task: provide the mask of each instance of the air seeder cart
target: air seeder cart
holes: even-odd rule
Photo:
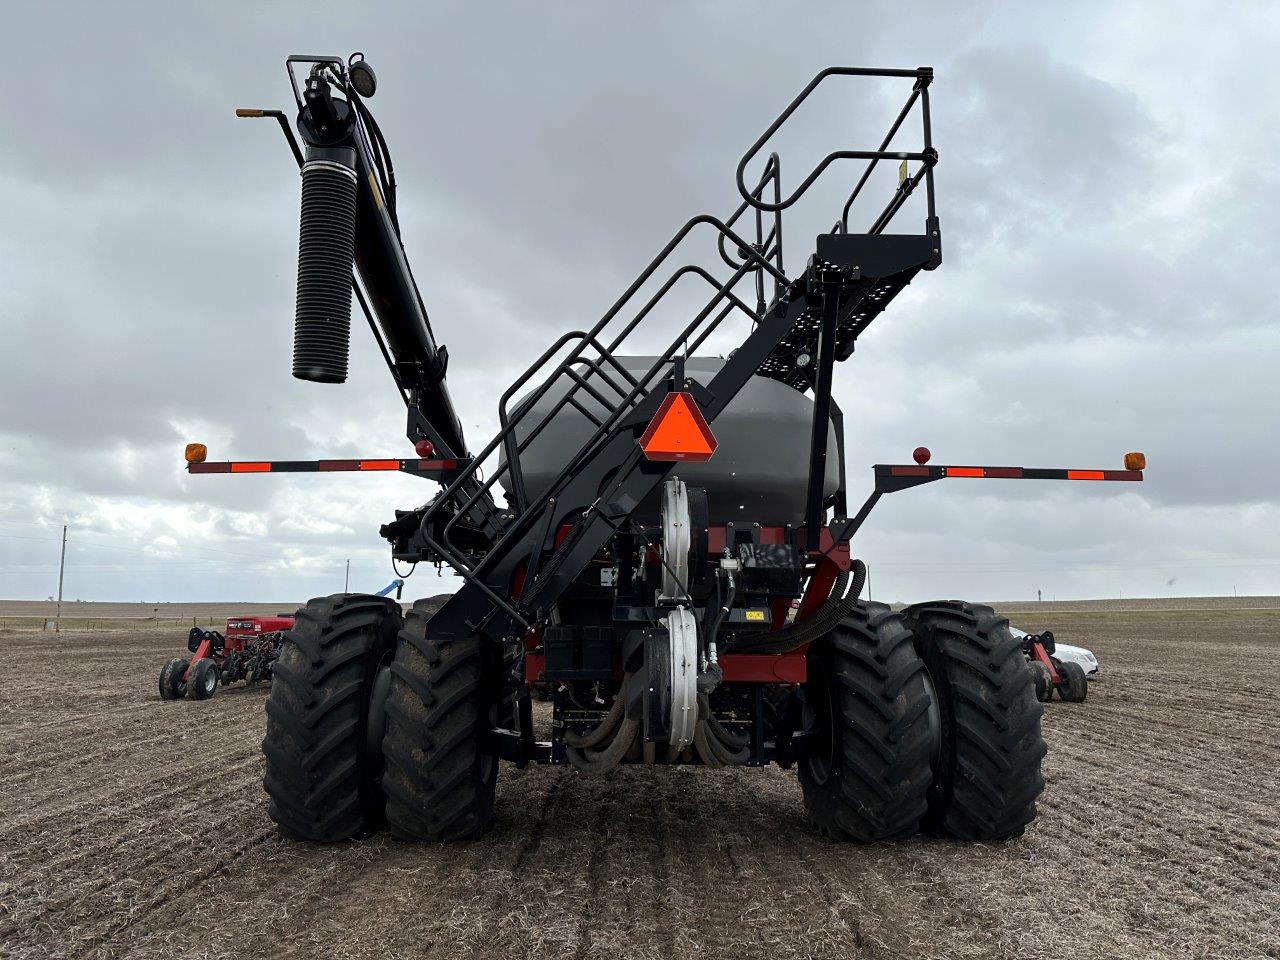
[[[478,836],[492,821],[499,764],[568,764],[599,776],[622,764],[796,767],[812,821],[832,837],[874,842],[929,829],[979,841],[1015,836],[1034,816],[1044,746],[1031,673],[1006,620],[987,607],[953,600],[916,604],[900,614],[860,598],[866,567],[853,555],[852,539],[881,495],[953,477],[1140,480],[1138,470],[1061,471],[917,464],[876,466],[874,491],[856,512],[847,505],[843,414],[831,396],[835,366],[852,355],[858,337],[917,275],[941,264],[929,106],[932,69],[830,68],[819,73],[743,156],[736,172],[741,203],[725,219],[703,214],[690,219],[596,324],[563,334],[501,394],[498,433],[475,453],[467,445],[446,385],[447,352],[435,339],[401,244],[395,176],[387,143],[366,103],[377,88],[373,71],[360,54],[349,59],[290,57],[301,148],[280,111],[242,110],[278,120],[302,169],[302,203],[293,373],[301,379],[334,384],[346,378],[352,285],[403,402],[415,458],[204,463],[202,450],[189,455],[193,474],[396,470],[434,479],[444,486],[427,504],[398,512],[381,530],[397,562],[449,564],[464,584],[434,616],[361,594],[315,598],[300,611],[277,664],[264,744],[271,815],[286,836],[326,841],[351,837],[386,824],[397,838],[450,841]],[[877,148],[831,152],[788,193],[776,152],[761,159],[771,138],[818,86],[870,79],[903,83],[906,102]],[[832,229],[817,236],[798,269],[784,267],[782,217],[837,160],[866,164]],[[708,291],[669,343],[645,341],[659,303],[676,287]],[[897,187],[866,231],[851,228],[851,210],[882,160],[900,166]],[[535,735],[529,689],[541,680],[555,689],[550,739]],[[716,270],[695,261],[672,269],[673,254],[695,233],[715,241]],[[888,233],[896,214],[913,201],[924,209],[920,233]],[[919,117],[920,142],[911,149],[890,149],[909,117]]]

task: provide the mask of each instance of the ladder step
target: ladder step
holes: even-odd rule
[[[843,361],[852,355],[856,339],[922,269],[928,269],[936,258],[932,240],[924,235],[862,234],[822,234],[817,239],[815,260],[847,272],[850,279],[841,291],[835,357]],[[800,318],[786,337],[771,353],[759,370],[760,375],[778,380],[803,392],[811,386],[808,374],[798,362],[801,355],[816,356],[820,324],[818,312],[814,308]]]

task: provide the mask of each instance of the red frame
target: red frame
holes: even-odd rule
[[[1056,688],[1061,684],[1062,680],[1051,658],[1047,653],[1043,645],[1039,640],[1035,640],[1032,645],[1032,652],[1034,659],[1044,664],[1049,670],[1052,685]]]
[[[214,656],[212,640],[207,638],[201,641],[196,650],[189,659],[187,668],[181,675],[181,682],[187,682],[190,666],[200,659],[213,659],[221,671],[229,654],[245,651],[250,640],[258,637],[291,629],[294,624],[294,616],[234,616],[228,618],[223,648],[220,654]],[[252,628],[231,628],[232,622],[252,622]]]

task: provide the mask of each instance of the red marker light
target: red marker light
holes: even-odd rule
[[[427,459],[431,457],[435,451],[434,445],[430,440],[422,439],[415,443],[415,451],[420,458]]]
[[[931,457],[931,452],[927,447],[919,446],[913,452],[913,458],[916,463],[922,465],[927,464]]]

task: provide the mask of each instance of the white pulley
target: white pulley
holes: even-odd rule
[[[662,502],[662,528],[663,532],[662,551],[662,586],[659,601],[688,601],[689,561],[692,541],[690,513],[686,484],[677,478],[671,478],[664,482]]]
[[[677,607],[668,614],[666,622],[670,645],[671,683],[671,703],[669,743],[679,751],[693,742],[698,718],[697,686],[698,658],[697,623],[692,613],[685,607]]]

